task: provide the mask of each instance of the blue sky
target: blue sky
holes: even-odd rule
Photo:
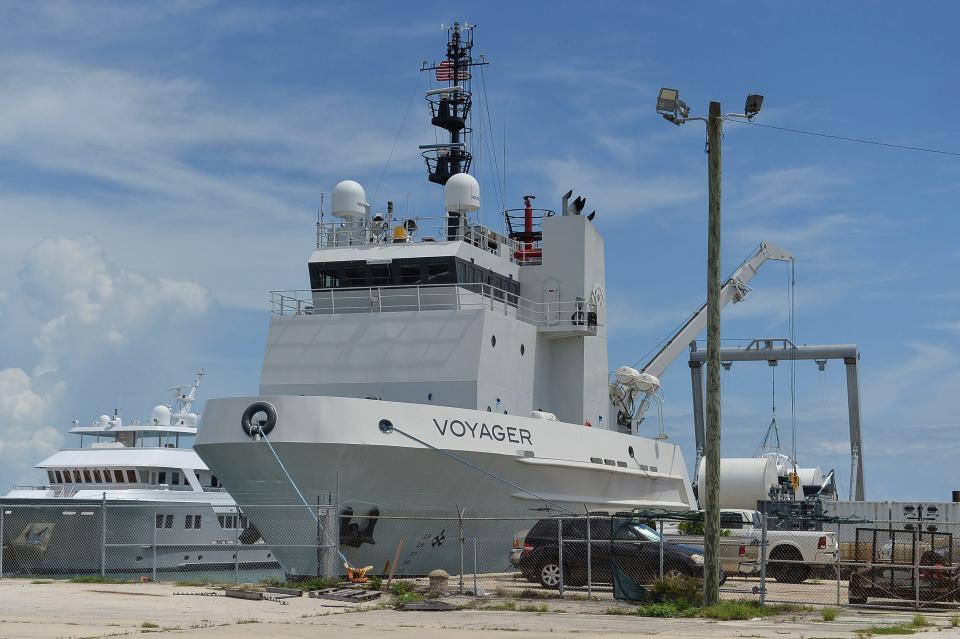
[[[925,4],[921,12],[904,3],[784,4],[767,2],[716,11],[716,3],[258,3],[187,1],[176,2],[7,2],[0,7],[0,219],[6,232],[0,266],[0,403],[9,433],[0,444],[0,484],[40,479],[29,467],[57,445],[71,418],[86,421],[120,406],[127,418],[145,417],[169,387],[206,368],[202,397],[255,393],[268,317],[267,290],[304,287],[319,194],[345,178],[362,181],[377,208],[391,198],[420,216],[440,212],[441,190],[428,182],[416,146],[434,137],[424,114],[419,63],[443,53],[442,23],[461,18],[477,24],[477,47],[492,63],[484,73],[499,153],[506,137],[506,204],[520,207],[523,193],[536,193],[538,204],[555,208],[568,187],[586,195],[606,238],[611,368],[636,361],[704,300],[706,192],[702,126],[672,127],[652,110],[659,86],[673,86],[701,114],[712,98],[737,111],[748,91],[767,96],[760,123],[960,151],[960,131],[951,112],[960,97],[955,73],[957,7],[947,2]],[[724,145],[724,273],[730,273],[761,239],[775,242],[796,254],[796,336],[799,343],[857,343],[860,347],[864,448],[868,498],[946,500],[960,485],[955,397],[960,387],[960,226],[956,213],[960,157],[879,148],[729,124]],[[849,460],[843,367],[800,364],[796,372],[796,437],[800,463],[837,469],[845,493]],[[736,366],[724,376],[724,455],[752,455],[770,420],[771,370],[761,364]],[[723,315],[725,338],[779,337],[787,334],[787,278],[784,266],[771,263],[754,281],[755,295]],[[679,359],[664,377],[669,436],[693,459],[688,368]],[[790,430],[789,370],[778,368],[778,420],[786,437]],[[487,223],[499,206],[488,157],[479,164]]]

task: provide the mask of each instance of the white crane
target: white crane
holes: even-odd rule
[[[643,420],[653,398],[658,401],[661,388],[660,377],[666,369],[687,347],[705,327],[708,319],[705,302],[641,370],[624,365],[615,371],[615,379],[610,386],[610,398],[617,411],[617,424],[622,427],[629,427],[633,433]],[[745,299],[753,290],[747,284],[756,274],[761,265],[770,260],[793,262],[792,254],[768,242],[761,242],[757,250],[738,267],[721,288],[720,305],[721,310],[731,301],[736,303]],[[642,398],[638,404],[636,400],[642,393]]]

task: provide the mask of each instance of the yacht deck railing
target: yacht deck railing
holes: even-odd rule
[[[272,312],[277,315],[317,315],[411,311],[433,311],[475,309],[485,309],[503,314],[540,327],[596,327],[598,323],[597,306],[585,300],[547,302],[537,302],[484,283],[449,283],[370,287],[275,291],[271,292]]]
[[[511,260],[516,263],[532,263],[530,258],[523,259],[519,242],[481,225],[471,223],[465,216],[458,219],[449,217],[418,217],[400,220],[374,222],[369,220],[353,222],[326,222],[317,224],[316,248],[320,248],[452,241],[464,241],[484,250]]]

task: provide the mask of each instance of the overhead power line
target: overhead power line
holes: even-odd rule
[[[763,124],[751,121],[730,119],[729,122],[782,131],[837,140],[871,145],[903,150],[909,150],[943,155],[956,156],[960,156],[960,152],[889,143],[880,141],[848,137],[818,132],[809,131]]]

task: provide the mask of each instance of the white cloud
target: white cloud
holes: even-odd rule
[[[204,314],[208,307],[208,294],[204,288],[193,282],[148,277],[138,272],[120,267],[109,261],[102,246],[91,235],[77,238],[57,238],[45,240],[28,252],[19,273],[21,299],[25,302],[25,312],[40,322],[39,332],[33,337],[33,343],[41,355],[33,374],[55,372],[66,359],[76,364],[100,350],[123,344],[129,336],[147,333],[151,329],[181,317]]]
[[[13,483],[28,482],[37,475],[31,468],[42,458],[57,450],[61,444],[63,436],[59,431],[45,423],[49,413],[49,406],[63,391],[63,385],[55,385],[49,393],[44,394],[34,388],[32,378],[20,368],[7,368],[0,371],[0,414],[4,415],[6,436],[0,440],[0,486],[6,487]]]

